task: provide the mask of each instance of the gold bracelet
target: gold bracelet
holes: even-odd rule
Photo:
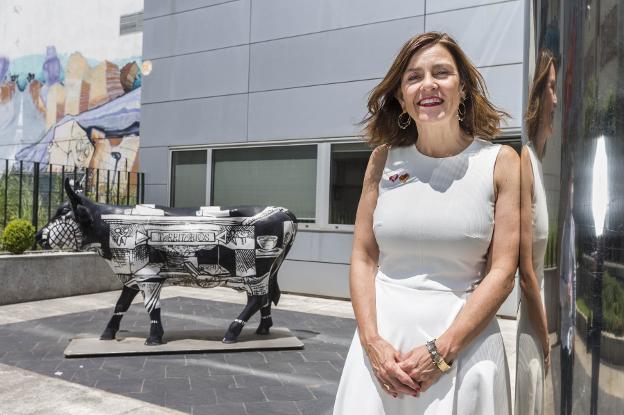
[[[435,344],[436,338],[427,342],[426,343],[426,347],[431,357],[433,362],[439,370],[444,373],[448,371],[452,368],[452,362],[447,363],[439,353]]]

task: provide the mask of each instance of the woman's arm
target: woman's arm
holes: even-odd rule
[[[476,289],[468,298],[464,306],[453,323],[436,341],[437,348],[446,362],[456,359],[458,355],[489,323],[503,302],[513,290],[515,274],[518,264],[520,228],[520,160],[515,150],[508,146],[504,146],[500,149],[496,162],[494,172],[494,181],[496,194],[495,211],[495,223],[488,261],[490,265],[489,271]]]
[[[377,377],[384,390],[392,395],[399,393],[417,394],[419,389],[413,380],[398,367],[399,352],[379,335],[377,328],[375,286],[375,277],[377,270],[379,254],[379,249],[373,231],[373,215],[377,202],[379,181],[382,175],[388,151],[386,146],[380,146],[373,151],[366,170],[361,197],[359,202],[355,221],[350,271],[350,287],[351,299],[357,323],[360,341],[368,356]]]
[[[362,191],[357,210],[354,229],[350,271],[349,275],[351,299],[357,323],[361,343],[365,345],[367,339],[373,338],[378,335],[377,328],[374,281],[377,270],[379,255],[379,249],[373,231],[373,214],[376,207],[378,192],[378,185],[382,175],[387,155],[387,146],[379,146],[372,153],[365,174]]]
[[[535,329],[542,347],[546,364],[548,364],[549,350],[550,350],[546,316],[537,280],[533,266],[533,254],[532,250],[533,242],[533,220],[532,213],[533,191],[533,171],[529,152],[528,148],[524,145],[521,156],[521,223],[520,246],[520,258],[519,262],[520,284],[524,297],[525,304],[521,306],[527,308],[529,317],[531,323]]]

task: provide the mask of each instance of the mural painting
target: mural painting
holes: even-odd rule
[[[90,61],[79,52],[75,52],[65,57],[59,57],[55,46],[48,46],[45,55],[40,57],[30,56],[11,62],[8,57],[0,57],[0,158],[29,161],[61,165],[125,171],[137,171],[139,142],[141,74],[138,59],[128,61],[120,65],[106,60],[98,62]]]

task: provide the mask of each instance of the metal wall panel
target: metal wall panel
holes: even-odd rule
[[[245,1],[237,1],[200,9],[189,12],[175,14],[144,21],[143,37],[147,37],[151,40],[145,43],[143,54],[144,59],[152,59],[215,49],[248,43],[249,37],[249,3]]]
[[[500,0],[445,0],[441,1],[428,1],[426,4],[426,14],[436,13],[458,9],[468,8],[472,8],[487,5],[494,3],[500,3]]]
[[[386,0],[382,2],[377,0],[318,0],[314,1],[304,0],[264,0],[252,2],[251,29],[251,41],[256,42],[279,38],[340,28],[408,17],[424,15],[424,0]]]
[[[306,231],[300,231],[297,235],[295,242],[292,247],[288,257],[289,259],[301,261],[319,261],[340,264],[350,264],[350,259],[353,234],[349,233],[334,233]]]
[[[255,91],[367,79],[383,77],[399,49],[406,40],[424,29],[424,20],[421,16],[397,21],[374,24],[358,27],[319,33],[254,44],[251,46],[250,69],[250,90]]]
[[[357,134],[360,129],[355,124],[361,120],[365,114],[367,93],[376,85],[377,81],[364,81],[265,92],[253,93],[249,95],[249,140],[262,140],[351,136]]]
[[[188,12],[194,12],[198,9],[226,3],[237,2],[241,0],[182,0],[184,1],[176,0],[148,0],[144,2],[144,18],[150,18],[177,13]]]
[[[139,151],[139,156],[141,165],[140,169],[145,172],[145,185],[152,185],[157,184],[160,185],[166,185],[169,181],[168,167],[169,163],[169,151],[167,147],[141,147]]]
[[[522,78],[523,68],[522,64],[515,64],[482,68],[479,69],[485,80],[492,103],[510,114],[512,118],[507,120],[505,127],[510,128],[520,129],[522,121],[522,83],[517,81]]]
[[[282,291],[307,294],[344,298],[349,298],[349,280],[344,276],[348,276],[349,266],[347,265],[314,262],[296,261],[286,259],[282,265],[279,274],[279,284]]]
[[[162,184],[147,185],[146,183],[145,188],[145,196],[144,203],[149,204],[155,204],[159,205],[168,206],[169,204],[169,196],[167,188],[167,185]]]
[[[247,125],[247,98],[246,94],[219,97],[168,102],[142,105],[141,147],[162,146],[191,145],[213,143],[242,142],[246,141]]]
[[[213,51],[154,60],[152,72],[145,78],[142,94],[142,104],[148,103],[242,93],[247,92],[248,78],[248,71],[249,45]]]
[[[521,63],[523,59],[523,33],[524,10],[522,1],[516,1],[435,14],[427,16],[425,30],[448,32],[459,44],[475,65],[480,67],[485,66],[515,63]]]

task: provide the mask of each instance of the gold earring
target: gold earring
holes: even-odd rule
[[[465,115],[466,109],[464,102],[460,102],[460,103],[458,107],[457,116],[458,119],[461,123],[463,120]],[[463,109],[462,111],[462,107],[463,105]]]
[[[411,123],[411,118],[407,112],[403,111],[399,116],[397,121],[399,128],[403,129],[404,131]],[[404,115],[407,115],[407,120],[404,120]]]

